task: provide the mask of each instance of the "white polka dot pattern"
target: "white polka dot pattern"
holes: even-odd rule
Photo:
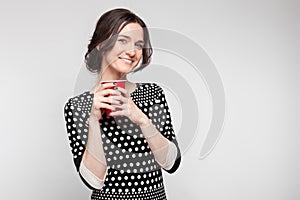
[[[135,125],[127,116],[107,117],[105,113],[99,122],[101,130],[102,141],[108,168],[104,185],[100,191],[88,185],[93,190],[92,199],[166,199],[161,168],[161,166],[156,162],[139,126]],[[177,149],[177,159],[171,169],[165,171],[172,173],[176,171],[180,163],[180,150],[172,126],[171,117],[164,93],[161,87],[154,83],[137,83],[137,89],[130,95],[133,101],[148,117],[164,137],[175,144]],[[75,165],[78,171],[87,140],[88,131],[88,120],[93,100],[93,94],[89,92],[84,93],[71,99],[65,104],[65,117],[68,135]]]
[[[79,171],[79,168],[82,157],[85,150],[85,146],[87,142],[88,130],[88,122],[89,116],[93,101],[93,94],[89,93],[90,92],[86,92],[78,96],[69,99],[64,108],[64,112],[66,124],[67,131],[71,149],[73,156],[74,161],[77,171]]]

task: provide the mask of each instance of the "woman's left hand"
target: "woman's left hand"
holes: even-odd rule
[[[149,119],[148,118],[136,105],[132,100],[130,97],[130,95],[126,89],[119,87],[118,88],[118,89],[121,93],[123,93],[118,95],[114,95],[115,99],[119,100],[121,104],[119,105],[115,105],[113,106],[117,109],[115,111],[111,111],[109,116],[113,116],[111,117],[118,116],[126,116],[134,123],[140,126],[145,124],[148,123]],[[125,96],[123,96],[121,95],[123,94]]]

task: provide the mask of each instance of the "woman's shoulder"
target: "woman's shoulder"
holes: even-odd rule
[[[160,83],[152,82],[140,82],[138,83],[137,84],[137,91],[141,94],[154,97],[154,99],[156,99],[160,97],[160,96],[164,94],[164,92],[163,88],[162,88]]]
[[[85,91],[83,92],[78,94],[70,97],[67,100],[65,104],[65,107],[70,107],[83,108],[87,108],[91,106],[93,102],[93,93],[89,91]]]
[[[162,90],[162,89],[159,83],[153,82],[137,82],[138,87],[141,87],[143,89],[151,89],[158,90]]]

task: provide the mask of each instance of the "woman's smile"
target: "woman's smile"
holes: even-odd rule
[[[134,60],[128,58],[124,58],[120,57],[118,58],[120,59],[125,63],[123,64],[132,65],[132,62],[133,64]]]

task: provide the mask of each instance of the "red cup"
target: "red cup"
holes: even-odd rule
[[[110,88],[116,90],[118,88],[116,87],[121,87],[125,89],[125,84],[126,80],[105,80],[107,81],[103,81],[99,82],[102,84],[103,83],[116,83],[114,84],[117,85]],[[110,116],[109,115],[111,111],[110,109],[105,109],[106,115],[106,116]],[[109,96],[111,95],[108,95],[105,97]]]

